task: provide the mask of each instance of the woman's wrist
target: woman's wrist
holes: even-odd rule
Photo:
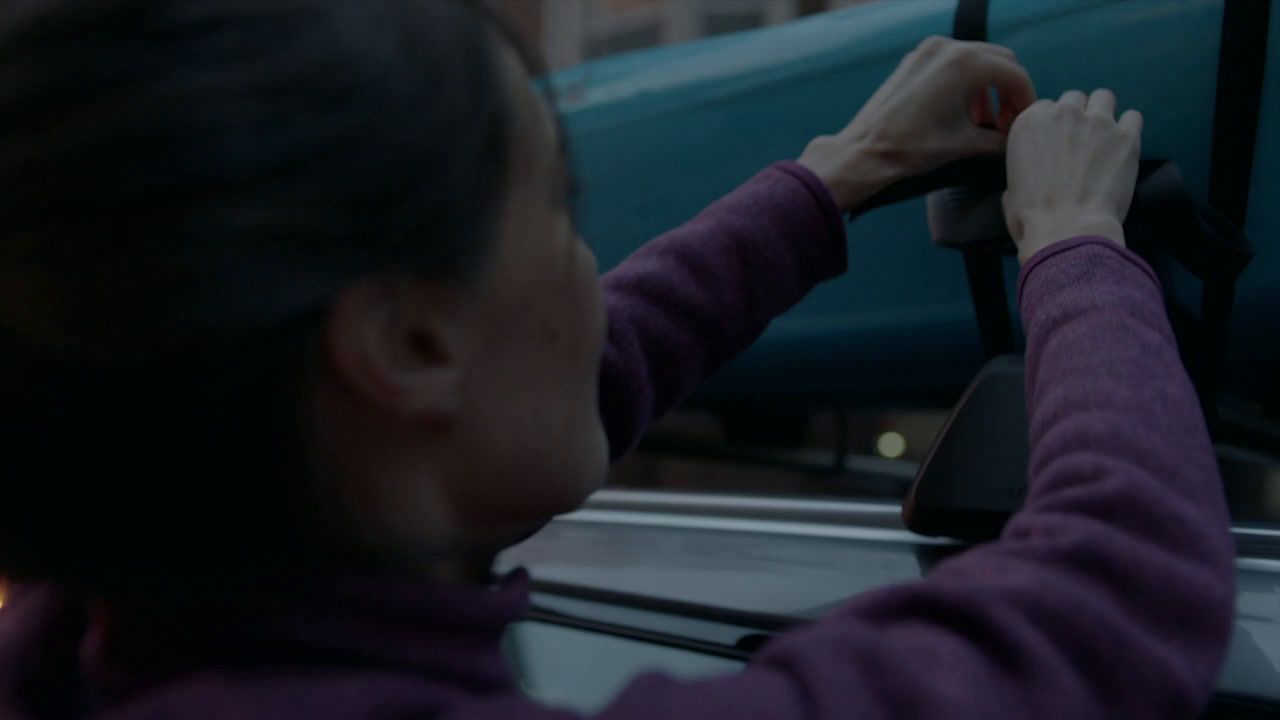
[[[1025,263],[1040,251],[1056,243],[1079,237],[1090,236],[1106,238],[1122,247],[1126,246],[1124,230],[1122,224],[1115,217],[1104,215],[1093,215],[1076,213],[1037,217],[1033,216],[1024,219],[1022,237],[1017,243],[1019,262]]]
[[[809,143],[797,162],[812,171],[829,190],[838,208],[842,213],[853,211],[874,194],[900,178],[902,174],[895,162],[884,153],[878,152],[868,143],[851,143],[836,136],[820,136]]]

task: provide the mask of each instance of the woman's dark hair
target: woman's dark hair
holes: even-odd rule
[[[464,0],[314,2],[247,0],[6,0],[0,11],[0,464],[0,575],[51,578],[97,588],[130,586],[148,578],[238,575],[290,564],[310,526],[302,480],[301,396],[329,298],[358,279],[383,273],[411,273],[443,281],[464,281],[483,268],[507,175],[513,111],[495,45],[514,39],[481,4]]]

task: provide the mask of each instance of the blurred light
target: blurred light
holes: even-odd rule
[[[899,432],[889,431],[879,435],[876,441],[876,449],[879,455],[886,458],[894,459],[902,457],[907,448],[906,440]]]
[[[5,582],[0,578],[0,610],[5,606],[6,587]]]

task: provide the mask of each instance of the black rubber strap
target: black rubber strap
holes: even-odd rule
[[[987,25],[989,5],[989,0],[958,0],[953,22],[952,37],[959,40],[986,41],[987,37]]]
[[[1225,0],[1220,44],[1208,190],[1208,205],[1225,227],[1242,233],[1246,220],[1257,131],[1263,93],[1271,1],[1267,0]],[[1199,333],[1196,352],[1187,360],[1211,429],[1217,426],[1216,398],[1224,368],[1229,336],[1237,270],[1204,277]],[[1206,230],[1215,231],[1211,222]]]
[[[1223,18],[1218,68],[1208,193],[1208,203],[1229,222],[1241,228],[1245,225],[1258,123],[1263,92],[1271,2],[1264,0],[1224,0]]]
[[[984,250],[971,249],[965,251],[963,255],[969,287],[984,354],[988,359],[1014,352],[1015,345],[1012,319],[1009,310],[1001,255]],[[954,17],[952,35],[956,40],[986,41],[989,0],[958,0]]]

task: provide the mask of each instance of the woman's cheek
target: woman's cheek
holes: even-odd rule
[[[583,305],[591,311],[587,322],[594,339],[593,355],[598,358],[602,350],[607,333],[607,319],[599,273],[598,262],[593,252],[582,241],[578,239],[579,251],[584,257],[583,268],[580,280],[584,289],[585,301]]]

